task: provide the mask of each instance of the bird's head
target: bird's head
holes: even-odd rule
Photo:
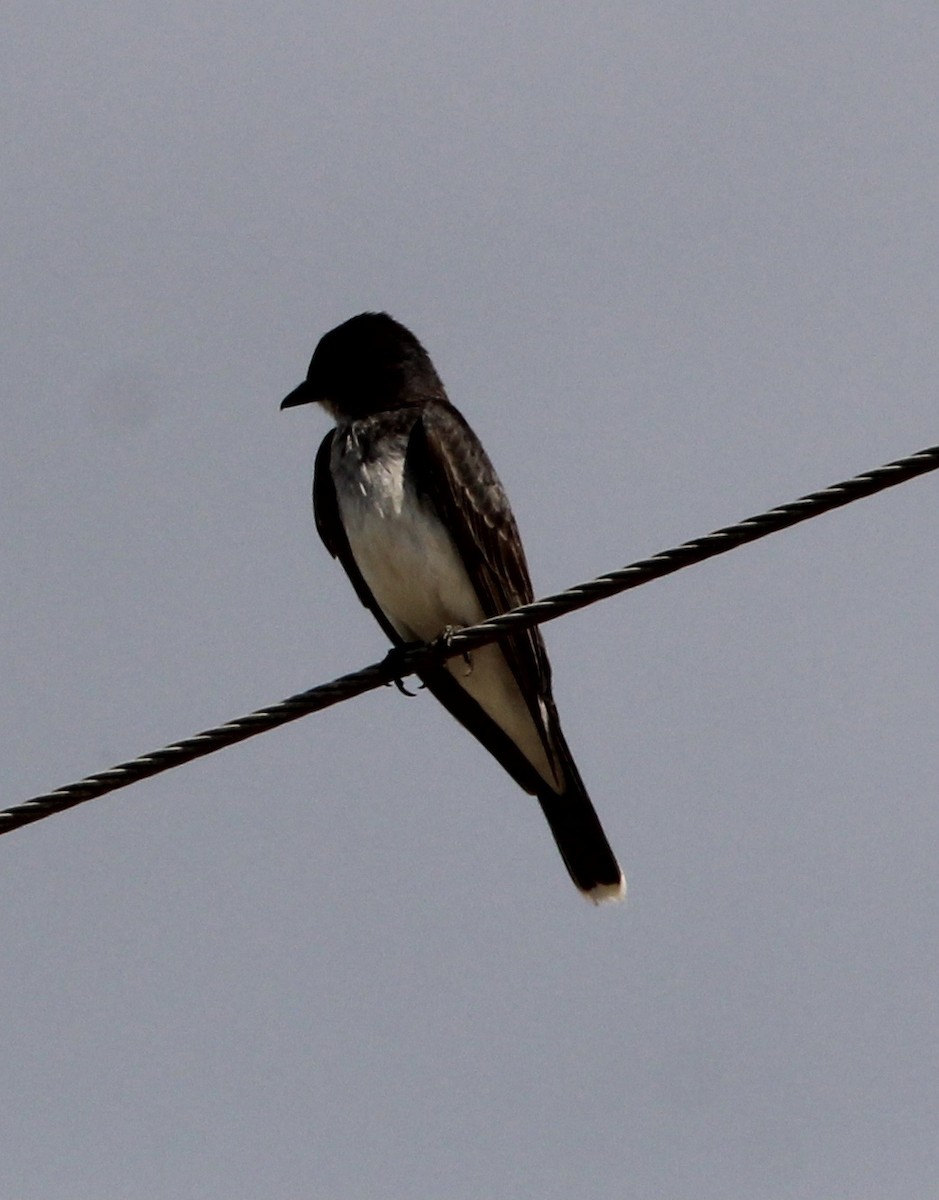
[[[445,391],[427,352],[412,333],[386,313],[366,312],[352,318],[323,335],[315,349],[306,379],[282,401],[281,409],[308,403],[321,403],[335,419],[349,421],[380,412],[408,406],[430,398],[445,399]]]

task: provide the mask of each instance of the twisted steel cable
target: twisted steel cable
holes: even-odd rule
[[[36,797],[0,812],[0,835],[213,752],[407,676],[423,667],[465,653],[516,630],[540,624],[664,576],[939,468],[939,446],[933,446],[780,506],[498,616],[477,625],[458,630],[436,641],[391,652],[384,660],[152,752]]]

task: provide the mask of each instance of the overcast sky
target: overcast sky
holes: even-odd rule
[[[387,309],[419,335],[510,490],[539,594],[555,590],[939,441],[939,8],[933,3],[475,3],[8,3],[0,47],[0,187],[3,193],[2,694],[5,806],[381,658],[385,640],[315,536],[308,495],[313,453],[329,422],[319,410],[278,411],[322,332],[362,309]],[[629,903],[594,910],[572,889],[538,809],[432,699],[385,689],[0,839],[0,1197],[16,1200],[440,1200],[818,1200],[932,1196],[938,1174],[939,478],[931,476],[559,621],[545,629],[566,733],[630,881]]]

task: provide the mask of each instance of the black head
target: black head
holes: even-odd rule
[[[378,412],[404,407],[432,398],[445,399],[445,389],[427,353],[412,333],[385,313],[361,313],[323,335],[314,352],[306,380],[282,402],[281,409],[305,403],[320,402],[337,418],[354,419]]]

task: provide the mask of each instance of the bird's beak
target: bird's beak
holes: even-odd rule
[[[306,380],[296,388],[280,403],[280,410],[287,408],[309,403],[315,402],[317,398],[313,393]]]

